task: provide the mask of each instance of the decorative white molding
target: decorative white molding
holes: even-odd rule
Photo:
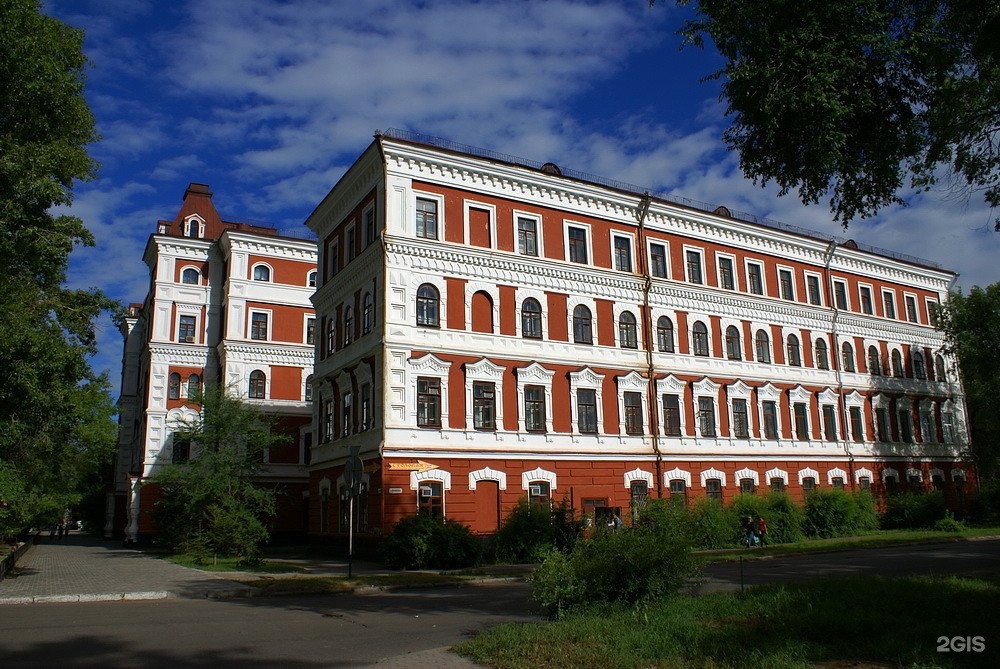
[[[535,481],[544,481],[548,483],[551,491],[557,490],[557,475],[553,472],[539,467],[530,471],[526,471],[522,473],[521,482],[521,486],[523,490],[529,490],[530,482]]]
[[[718,469],[710,468],[701,472],[700,476],[701,486],[704,488],[708,479],[719,479],[722,487],[726,487],[726,474]]]
[[[469,472],[469,490],[476,490],[478,481],[490,480],[498,482],[499,491],[503,491],[507,489],[507,476],[505,472],[495,470],[489,467],[486,467],[481,469]]]
[[[664,488],[669,488],[669,481],[679,479],[684,481],[687,488],[691,487],[691,475],[689,471],[678,468],[676,468],[663,472]],[[704,487],[704,478],[702,484]]]
[[[646,481],[649,488],[653,488],[655,479],[654,474],[640,468],[635,469],[624,473],[624,488],[630,491],[632,482],[637,480]]]

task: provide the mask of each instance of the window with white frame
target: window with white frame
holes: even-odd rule
[[[879,442],[887,443],[892,441],[891,427],[889,418],[888,407],[881,405],[874,407],[877,438]]]
[[[700,436],[707,437],[712,437],[716,436],[716,419],[715,408],[716,402],[714,398],[710,396],[698,396],[697,401],[698,424]]]
[[[594,372],[588,368],[579,371],[570,373],[569,377],[572,391],[572,397],[573,405],[572,410],[575,432],[582,434],[598,434],[601,417],[601,390],[604,376]]]
[[[793,270],[789,268],[778,268],[779,287],[779,292],[782,299],[793,301],[795,300],[795,296]]]
[[[316,320],[314,316],[307,316],[305,323],[305,343],[312,346],[315,342],[315,328]]]
[[[807,273],[805,275],[808,300],[810,304],[818,306],[822,305],[822,296],[820,284],[820,276],[815,274]]]
[[[796,439],[802,441],[809,441],[809,428],[808,405],[804,402],[795,402],[793,405],[793,415]]]
[[[882,375],[881,357],[878,348],[871,344],[868,348],[868,352],[867,356],[869,373],[874,376],[878,376]]]
[[[440,315],[440,294],[437,288],[432,284],[426,283],[419,286],[416,295],[416,319],[417,325],[439,327],[440,323],[439,319]]]
[[[703,271],[703,250],[697,249],[685,248],[685,259],[687,282],[694,284],[704,284]]]
[[[764,273],[763,266],[760,262],[746,261],[747,280],[748,291],[752,294],[759,295],[764,295]]]
[[[254,281],[269,282],[272,280],[272,274],[271,269],[268,265],[260,263],[253,266],[252,271],[252,277]]]
[[[855,372],[855,367],[854,350],[852,346],[849,342],[845,341],[842,345],[842,354],[843,370],[847,372]]]
[[[353,394],[349,391],[345,391],[341,398],[341,434],[346,437],[351,434],[352,417],[353,407]]]
[[[338,272],[340,268],[339,247],[339,242],[335,239],[329,242],[326,249],[327,275],[329,277],[334,277]]]
[[[740,439],[747,439],[750,437],[749,418],[747,402],[746,398],[734,398],[731,400],[733,421],[733,436]]]
[[[817,369],[825,370],[829,370],[829,361],[827,345],[825,339],[821,337],[818,337],[815,342],[815,361]]]
[[[872,290],[870,286],[862,284],[859,287],[860,304],[861,312],[867,315],[874,315]]]
[[[662,278],[666,278],[669,276],[668,271],[668,253],[666,244],[652,242],[649,244],[650,272],[653,277]]]
[[[197,343],[196,331],[197,327],[197,317],[193,315],[179,315],[178,320],[178,341],[184,343]]]
[[[362,336],[372,331],[374,324],[374,307],[372,293],[366,292],[363,298],[362,323]]]
[[[185,284],[196,285],[200,284],[200,274],[198,270],[194,268],[189,267],[182,270],[181,277],[181,283]]]
[[[265,312],[252,311],[250,315],[250,339],[255,340],[269,340],[269,314]]]
[[[442,392],[440,379],[431,377],[417,377],[417,423],[418,427],[440,428],[442,424],[441,418],[442,412]]]
[[[918,323],[918,316],[916,300],[916,296],[911,294],[904,294],[904,300],[908,322]]]
[[[902,359],[902,355],[899,349],[893,349],[891,353],[891,364],[893,377],[904,378],[904,369]]]
[[[169,375],[168,380],[168,399],[180,399],[180,391],[181,377],[179,373],[174,372]]]
[[[260,370],[255,370],[250,373],[249,379],[248,394],[249,399],[266,399],[266,376],[264,372]]]
[[[439,199],[433,198],[417,196],[415,206],[415,233],[417,237],[429,239],[438,239],[439,203]]]
[[[522,302],[521,313],[521,329],[522,337],[527,338],[542,339],[542,309],[538,300],[529,297]]]
[[[626,272],[633,272],[633,252],[632,250],[633,240],[631,236],[618,234],[612,234],[612,238],[614,261],[613,265],[616,270]]]
[[[349,304],[344,304],[343,329],[343,336],[344,346],[348,345],[354,341],[354,310],[353,306]]]
[[[771,363],[771,356],[770,341],[768,333],[763,329],[759,329],[755,336],[755,349],[757,361],[761,363]]]
[[[317,287],[318,274],[316,270],[310,271],[307,275],[307,287],[311,287],[313,288]]]
[[[798,337],[794,334],[789,334],[786,339],[787,363],[792,366],[802,366],[800,343]]]
[[[919,415],[921,434],[921,441],[924,443],[933,443],[937,442],[936,426],[934,416],[934,410],[933,401],[922,401],[919,405]]]
[[[850,406],[848,410],[850,421],[851,436],[853,441],[859,443],[864,442],[864,428],[862,407],[858,406]]]
[[[552,409],[549,395],[554,372],[546,369],[536,362],[527,367],[517,369],[518,391],[520,405],[522,409],[522,428],[528,432],[551,432]]]
[[[586,264],[590,261],[588,228],[578,224],[567,224],[566,229],[567,257],[570,262]]]
[[[619,318],[619,343],[622,348],[627,348],[634,349],[638,348],[637,335],[637,325],[635,316],[629,311],[623,311]]]
[[[694,355],[699,356],[710,356],[708,330],[704,323],[700,321],[696,321],[692,327],[692,350]]]
[[[822,404],[822,414],[824,430],[824,436],[826,441],[834,442],[837,441],[837,423],[836,406],[831,404]]]
[[[672,320],[667,316],[662,316],[657,319],[656,331],[658,352],[674,352],[674,330]]]
[[[774,400],[762,400],[761,404],[763,432],[765,439],[773,440],[778,439],[779,435],[778,422],[778,413],[777,402]]]
[[[725,336],[727,357],[728,359],[737,361],[742,360],[742,351],[740,331],[736,326],[731,325],[727,327]]]
[[[591,311],[586,305],[579,304],[574,307],[573,314],[573,337],[574,343],[593,344],[593,327]]]
[[[356,227],[353,222],[346,228],[345,237],[345,265],[353,260],[356,256],[357,247],[356,234]]]
[[[913,443],[913,424],[911,406],[908,402],[897,400],[897,419],[900,442],[909,443]]]
[[[847,285],[845,280],[833,279],[834,299],[836,308],[839,310],[849,310],[849,303],[847,293]]]
[[[913,373],[915,379],[924,380],[927,378],[925,361],[924,355],[920,351],[915,348],[912,348],[912,356],[911,354]]]
[[[727,290],[735,290],[736,286],[735,279],[735,257],[717,254],[718,270],[718,279],[720,287]]]
[[[186,220],[184,224],[185,228],[184,232],[184,236],[191,238],[199,238],[203,237],[203,222],[197,218],[193,217]]]
[[[531,217],[524,215],[516,215],[518,251],[521,255],[534,256],[539,256],[539,220],[535,217]]]
[[[882,292],[884,316],[892,319],[896,318],[895,301],[895,294],[893,291],[884,289]]]
[[[546,413],[545,390],[544,386],[532,385],[526,385],[524,391],[525,429],[530,432],[545,432],[545,417]]]
[[[473,429],[492,431],[496,429],[496,392],[494,382],[477,381],[473,383]]]
[[[363,219],[363,242],[365,249],[376,240],[376,221],[374,204],[365,209],[362,219]]]
[[[665,435],[678,437],[682,435],[681,424],[680,395],[676,394],[662,394],[661,401],[663,406],[664,422],[663,426]]]
[[[625,430],[626,434],[631,435],[640,435],[644,434],[643,423],[642,396],[641,392],[629,391],[623,393],[624,416]]]

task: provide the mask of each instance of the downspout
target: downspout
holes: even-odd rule
[[[846,407],[844,396],[843,374],[841,354],[841,348],[838,331],[839,316],[840,312],[835,297],[832,285],[832,277],[830,273],[830,267],[838,245],[835,240],[831,240],[825,254],[824,270],[827,290],[828,302],[832,306],[831,333],[833,340],[833,349],[830,354],[835,363],[838,403],[838,407],[840,416],[839,425],[844,449],[848,462],[850,485],[852,492],[855,488],[854,458],[850,448],[850,441],[848,437]]]
[[[643,277],[643,307],[641,319],[644,334],[643,339],[646,358],[647,386],[647,403],[653,451],[655,455],[655,469],[657,498],[663,498],[662,473],[662,453],[660,449],[658,415],[656,399],[655,372],[653,354],[653,324],[650,309],[650,297],[652,278],[649,270],[645,248],[645,221],[651,202],[650,194],[646,191],[639,203],[636,217],[639,228],[637,256],[638,268]]]
[[[381,331],[379,353],[382,357],[382,376],[379,380],[379,392],[381,396],[381,404],[378,413],[372,405],[371,413],[374,421],[374,416],[379,415],[383,417],[379,428],[381,437],[378,448],[378,457],[382,470],[379,477],[381,485],[380,504],[380,530],[382,530],[385,522],[386,514],[386,499],[384,474],[386,470],[384,466],[385,433],[384,416],[385,394],[384,390],[385,380],[389,378],[388,357],[385,353],[387,333],[386,303],[388,298],[387,286],[388,276],[388,257],[386,237],[388,214],[388,166],[380,132],[374,136],[381,157],[383,193],[382,222],[381,231],[379,237],[382,254],[382,278],[381,299],[382,314],[380,327]],[[374,405],[375,393],[374,386],[372,400]],[[380,293],[376,289],[375,296]]]

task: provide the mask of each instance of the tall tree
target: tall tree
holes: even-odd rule
[[[966,396],[970,427],[971,450],[981,477],[987,478],[1000,476],[1000,394],[995,387],[1000,376],[1000,282],[984,288],[975,285],[968,295],[953,292],[948,302],[938,313],[937,327],[946,333],[948,350],[957,357]]]
[[[87,153],[87,146],[97,139],[93,117],[83,97],[85,58],[82,51],[83,33],[41,13],[38,0],[1,0],[0,5],[0,265],[4,270],[0,275],[0,369],[4,369],[4,382],[0,384],[0,462],[8,473],[14,472],[23,489],[8,496],[22,506],[17,515],[27,523],[40,521],[77,501],[77,484],[112,453],[115,439],[108,379],[94,375],[87,358],[95,351],[94,319],[103,310],[117,306],[97,290],[71,290],[64,287],[69,255],[75,245],[93,245],[94,239],[78,217],[53,214],[53,207],[71,204],[73,181],[93,178],[96,166]],[[9,503],[0,488],[0,504]]]
[[[901,189],[924,190],[950,175],[951,185],[969,192],[980,191],[991,208],[1000,205],[1000,4],[993,0],[825,0],[817,3],[788,0],[678,0],[678,4],[692,6],[697,14],[681,30],[689,44],[701,45],[709,38],[727,62],[712,77],[722,79],[722,95],[733,123],[723,134],[728,147],[739,151],[742,170],[759,184],[774,180],[783,195],[796,188],[803,203],[815,203],[828,195],[832,213],[846,226],[853,218],[871,216],[886,205],[904,203]]]

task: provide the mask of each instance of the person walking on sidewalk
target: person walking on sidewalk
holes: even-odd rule
[[[766,546],[768,529],[766,521],[763,516],[759,515],[758,514],[756,522],[756,534],[758,538],[760,547],[762,548]]]

